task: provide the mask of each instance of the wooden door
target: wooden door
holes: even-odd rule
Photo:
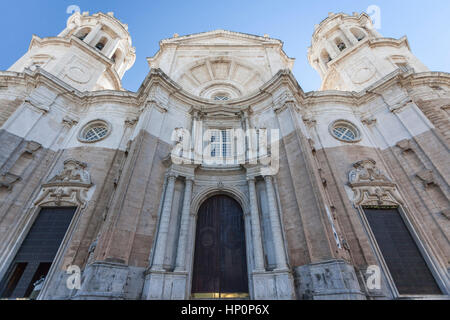
[[[198,213],[192,289],[192,294],[194,298],[215,298],[248,297],[248,282],[245,239],[245,231],[243,213],[239,204],[231,198],[226,196],[214,196],[206,201],[201,207]]]

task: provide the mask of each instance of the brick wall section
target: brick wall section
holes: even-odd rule
[[[18,107],[22,104],[23,100],[18,98],[19,99],[11,100],[0,99],[0,127],[5,123],[12,114],[16,111]]]
[[[60,159],[59,163],[71,158],[87,162],[87,170],[91,175],[91,179],[95,189],[94,193],[88,204],[83,212],[78,225],[73,234],[69,248],[65,255],[63,266],[72,264],[84,266],[88,258],[88,250],[90,246],[96,238],[103,222],[103,218],[110,198],[114,190],[114,179],[118,177],[121,162],[124,156],[123,151],[91,147],[90,146],[65,150]]]
[[[450,99],[435,99],[431,100],[420,100],[415,103],[424,114],[432,123],[436,128],[436,129],[448,146],[450,143]]]
[[[304,226],[301,218],[299,208],[295,196],[293,183],[286,155],[284,148],[280,148],[280,170],[277,176],[278,189],[280,190],[279,195],[282,208],[282,215],[289,256],[289,260],[292,266],[299,266],[309,264],[311,260],[307,242],[305,237]]]
[[[353,168],[352,164],[362,159],[371,158],[380,163],[378,155],[374,149],[353,145],[341,146],[343,147],[322,149],[317,151],[317,157],[319,165],[323,171],[322,175],[327,181],[327,188],[332,204],[335,208],[336,215],[344,237],[349,245],[352,262],[355,266],[363,268],[368,265],[376,264],[376,260],[371,248],[367,234],[361,222],[357,209],[353,206],[344,187],[348,184],[348,174]]]
[[[312,167],[312,162],[309,167],[307,162],[311,160],[306,152],[310,152],[301,141],[302,134],[299,129],[284,137],[282,141],[292,181],[293,189],[296,199],[303,228],[306,238],[311,262],[317,262],[332,259],[334,255],[330,238],[330,234],[326,224],[326,213],[324,212],[323,203],[319,203],[320,196],[320,192],[313,172],[309,172]]]
[[[370,245],[368,236],[361,222],[358,212],[353,206],[345,189],[348,182],[348,173],[352,168],[352,164],[362,159],[371,158],[375,160],[378,166],[388,174],[399,187],[399,191],[404,199],[411,220],[416,230],[426,245],[445,269],[449,267],[449,221],[442,213],[442,208],[449,207],[448,197],[444,195],[449,191],[443,179],[436,179],[438,182],[436,186],[426,187],[416,176],[417,171],[424,168],[432,169],[438,177],[437,168],[429,160],[424,164],[419,159],[429,159],[422,153],[413,166],[399,147],[393,147],[382,151],[372,148],[363,147],[355,145],[349,145],[335,148],[322,149],[317,152],[317,157],[327,183],[327,189],[336,211],[340,225],[349,244],[352,262],[358,268],[377,263]],[[429,131],[409,142],[417,152],[423,152],[414,141],[417,140],[424,144],[428,141],[436,140],[434,133]],[[441,196],[437,198],[435,193],[429,188],[439,188]],[[438,153],[444,151],[436,149],[434,157],[438,158]]]
[[[141,267],[147,267],[149,263],[149,257],[151,249],[153,245],[156,229],[156,225],[158,217],[158,211],[163,191],[164,180],[164,176],[167,169],[163,164],[163,160],[168,154],[171,149],[171,147],[164,142],[158,141],[155,153],[153,154],[153,158],[148,159],[148,164],[151,168],[151,172],[144,189],[142,191],[144,194],[144,198],[136,228],[136,232],[134,237],[129,260],[130,265]]]
[[[434,176],[438,178],[437,170],[430,162],[422,163],[418,161],[412,162],[414,156],[411,151],[406,154],[398,148],[394,147],[382,152],[386,162],[389,166],[393,177],[404,197],[407,205],[412,216],[413,221],[417,226],[417,231],[423,235],[424,242],[435,252],[437,258],[447,269],[450,265],[449,226],[449,221],[442,213],[442,208],[449,208],[450,204],[447,196],[437,196],[440,194],[448,194],[448,187],[442,179],[436,179],[437,185],[426,186],[416,175],[418,171],[426,168],[432,170]],[[433,133],[429,132],[416,137],[418,140],[432,140]],[[414,148],[415,152],[420,153],[420,150]],[[413,147],[415,142],[410,142]]]
[[[109,215],[103,229],[95,254],[97,260],[111,261],[140,266],[147,266],[155,229],[158,207],[161,195],[165,170],[158,162],[169,153],[169,146],[161,142],[156,138],[146,133],[141,131],[134,141],[129,155],[111,207]],[[151,206],[144,208],[146,201],[154,202]],[[144,222],[144,226],[139,226],[139,222]],[[157,185],[160,190],[154,190]],[[152,194],[145,190],[154,191]]]
[[[0,252],[5,252],[7,245],[13,243],[20,234],[11,230],[21,230],[24,226],[27,210],[32,204],[32,202],[37,195],[38,190],[43,182],[55,157],[55,152],[42,148],[32,154],[32,159],[25,169],[21,176],[21,180],[15,183],[10,191],[4,188],[0,188]],[[4,145],[8,155],[2,159],[4,164],[10,159],[18,157],[23,151],[26,141],[3,131],[0,135],[0,145]]]

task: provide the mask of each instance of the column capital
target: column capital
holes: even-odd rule
[[[256,181],[256,177],[248,177],[246,178],[247,182],[255,182]]]
[[[268,182],[273,182],[273,176],[271,175],[266,175],[264,176],[263,176],[265,181]]]
[[[171,172],[166,174],[166,178],[169,180],[176,180],[174,179],[178,178],[178,174]]]
[[[195,181],[195,177],[189,176],[185,176],[186,183],[187,182],[189,182],[194,183]]]
[[[202,120],[204,116],[204,112],[203,112],[200,110],[196,109],[193,107],[191,111],[191,114],[193,118],[194,119],[198,121]]]
[[[241,111],[241,117],[245,119],[248,119],[250,116],[252,112],[249,106],[247,109]]]

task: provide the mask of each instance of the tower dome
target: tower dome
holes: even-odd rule
[[[77,11],[67,20],[67,26],[57,37],[41,38],[34,35],[27,53],[11,67],[9,71],[23,72],[26,67],[32,69],[39,67],[65,81],[72,86],[81,91],[112,90],[122,90],[121,80],[126,71],[135,63],[135,50],[132,46],[131,38],[128,32],[128,26],[115,18],[113,13],[98,13],[90,16],[88,12],[81,14]]]
[[[366,13],[349,15],[341,13],[337,14],[330,13],[326,19],[316,26],[312,39],[312,44],[308,52],[309,63],[317,70],[322,79],[321,90],[333,90],[360,91],[399,68],[412,69],[416,72],[424,72],[428,70],[411,52],[407,38],[403,37],[398,40],[390,38],[384,38],[374,27],[370,18]]]

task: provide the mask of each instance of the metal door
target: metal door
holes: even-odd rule
[[[364,210],[371,229],[374,235],[390,273],[400,294],[405,295],[411,295],[442,294],[421,253],[397,209],[370,209],[366,208]]]
[[[29,297],[34,288],[33,283],[45,277],[48,272],[75,213],[76,208],[43,208],[40,212],[19,250],[8,271],[0,283],[0,298],[20,298]]]

